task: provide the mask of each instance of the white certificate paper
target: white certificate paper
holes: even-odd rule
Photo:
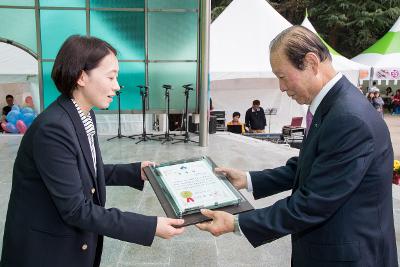
[[[181,211],[183,212],[186,210],[190,209],[220,205],[231,202],[238,201],[238,197],[229,189],[227,185],[214,174],[210,167],[204,160],[199,161],[189,162],[166,166],[157,168],[165,185]]]

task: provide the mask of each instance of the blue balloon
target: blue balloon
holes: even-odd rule
[[[22,113],[35,113],[33,109],[30,107],[24,107],[19,111]]]
[[[15,125],[16,121],[20,118],[19,117],[20,112],[16,110],[11,110],[6,117],[7,122],[9,122]]]
[[[22,114],[22,118],[21,119],[25,124],[28,128],[31,125],[36,116],[34,113],[24,113],[26,114],[20,113]]]
[[[18,133],[18,129],[16,128],[15,124],[8,122],[6,125],[7,131],[11,133]]]
[[[14,104],[11,109],[12,111],[16,110],[16,111],[20,112],[20,107],[19,106]]]
[[[19,112],[18,115],[17,121],[20,120],[22,120],[24,115],[23,113]],[[15,122],[15,124],[16,124],[16,123]]]

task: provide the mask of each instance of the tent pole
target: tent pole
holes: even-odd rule
[[[372,66],[370,69],[370,75],[369,79],[368,92],[372,86],[374,73],[374,69]]]

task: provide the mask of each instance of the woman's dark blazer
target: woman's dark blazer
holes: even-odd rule
[[[60,97],[38,116],[22,139],[14,165],[12,186],[4,232],[3,247],[0,266],[20,267],[29,266],[35,267],[46,266],[70,267],[75,266],[99,266],[100,262],[104,235],[110,237],[147,246],[152,245],[158,218],[127,212],[123,212],[115,208],[104,209],[106,198],[105,185],[126,185],[142,190],[145,183],[141,180],[140,163],[109,165],[103,163],[96,134],[94,137],[97,161],[97,176],[94,167],[87,135],[76,108],[70,99],[64,96]],[[91,115],[96,126],[93,110]]]

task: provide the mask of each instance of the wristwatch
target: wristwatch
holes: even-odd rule
[[[235,235],[242,236],[242,233],[240,228],[239,223],[238,215],[234,215],[234,230],[233,232]]]

